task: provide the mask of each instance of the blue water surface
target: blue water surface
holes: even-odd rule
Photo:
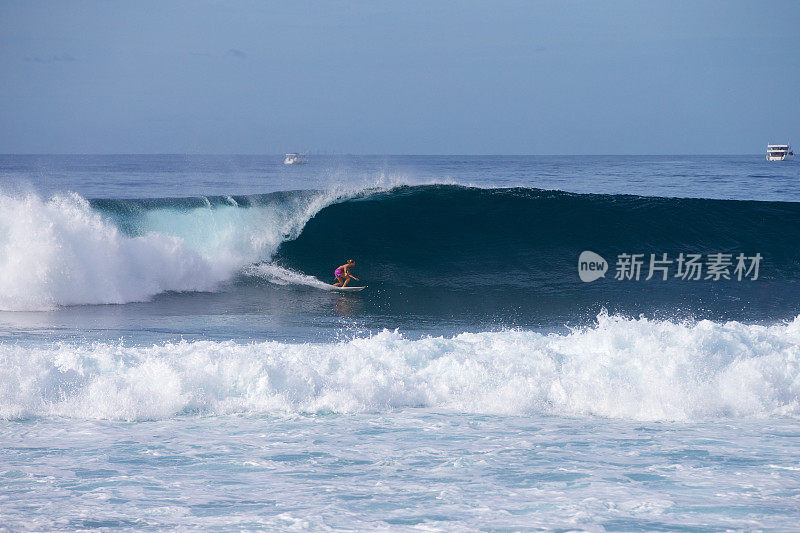
[[[800,164],[767,162],[763,156],[310,156],[307,166],[285,166],[279,156],[115,155],[1,155],[0,160],[0,272],[4,272],[0,338],[0,530],[360,530],[509,531],[532,530],[649,531],[792,530],[800,518],[800,296],[795,275],[800,265],[791,251],[774,254],[759,285],[692,285],[691,291],[654,285],[584,293],[576,280],[528,285],[526,265],[513,265],[519,281],[472,293],[462,286],[481,262],[451,265],[445,244],[433,263],[452,266],[452,276],[438,272],[446,291],[408,287],[404,280],[425,276],[425,261],[392,273],[391,253],[373,277],[372,292],[341,295],[317,286],[331,281],[306,265],[308,241],[322,253],[323,245],[301,232],[325,206],[372,191],[439,183],[490,189],[514,187],[602,195],[608,212],[627,195],[747,201],[713,207],[723,216],[752,213],[752,236],[714,240],[714,247],[761,241],[774,251],[785,243],[764,220],[782,212],[791,221],[800,197]],[[243,209],[242,198],[279,193],[283,205]],[[667,224],[648,218],[650,200],[629,202],[653,228]],[[663,236],[636,242],[647,252],[670,241]],[[167,208],[143,209],[142,199],[158,199]],[[687,222],[686,241],[703,231]]]

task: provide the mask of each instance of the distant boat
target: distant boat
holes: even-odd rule
[[[767,161],[783,161],[790,158],[794,156],[794,154],[789,143],[785,144],[768,144],[766,157]]]
[[[309,163],[307,157],[308,152],[303,153],[285,153],[284,165],[296,165]]]

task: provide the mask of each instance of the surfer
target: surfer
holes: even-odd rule
[[[359,278],[357,278],[350,273],[350,268],[355,265],[355,261],[353,259],[349,259],[345,264],[340,266],[336,268],[334,273],[337,281],[334,284],[334,286],[341,287],[345,287],[349,282],[352,279],[359,281]]]

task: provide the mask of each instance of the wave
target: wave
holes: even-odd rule
[[[476,414],[594,416],[642,420],[690,420],[733,417],[800,416],[800,320],[768,326],[702,321],[693,324],[599,315],[596,325],[564,334],[517,331],[464,333],[451,337],[406,338],[398,332],[384,331],[369,337],[324,344],[251,343],[202,341],[169,343],[147,347],[130,347],[119,344],[59,344],[37,347],[0,344],[0,417],[8,419],[47,417],[136,420],[169,418],[178,416],[235,414],[268,415],[379,412],[415,408]]]
[[[641,197],[637,196],[581,194],[520,188],[482,189],[449,185],[427,186],[404,186],[331,205],[311,219],[297,239],[282,243],[277,257],[284,265],[314,276],[329,276],[329,267],[345,256],[362,258],[365,278],[390,285],[466,288],[477,284],[483,287],[534,287],[544,291],[553,286],[582,286],[577,275],[577,259],[582,250],[592,250],[604,256],[613,266],[618,253],[667,254],[674,259],[681,253],[739,253],[763,255],[761,279],[795,279],[800,273],[800,203]]]
[[[614,283],[612,274],[590,287],[580,282],[576,272],[577,256],[585,249],[602,254],[612,267],[619,253],[667,254],[674,259],[679,253],[761,253],[760,283],[727,283],[724,290],[744,302],[779,298],[783,310],[795,314],[800,274],[800,203],[736,201],[580,194],[519,188],[482,189],[452,185],[426,185],[355,191],[287,191],[263,195],[192,198],[87,200],[73,193],[44,199],[34,194],[18,195],[0,194],[0,310],[36,310],[76,304],[121,303],[146,300],[166,291],[210,291],[223,289],[228,284],[267,283],[327,288],[334,267],[350,256],[358,259],[357,274],[386,299],[402,300],[403,292],[413,289],[417,296],[443,302],[447,294],[467,293],[504,300],[517,309],[548,295],[576,298],[603,293],[603,303],[647,298],[675,305],[692,291],[714,301],[722,284],[669,280],[665,282]]]

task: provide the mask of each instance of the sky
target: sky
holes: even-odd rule
[[[153,2],[0,0],[0,153],[145,153],[268,154],[307,150],[320,153],[389,154],[762,154],[767,143],[800,138],[800,3],[789,1],[652,2],[496,1],[237,1]]]

